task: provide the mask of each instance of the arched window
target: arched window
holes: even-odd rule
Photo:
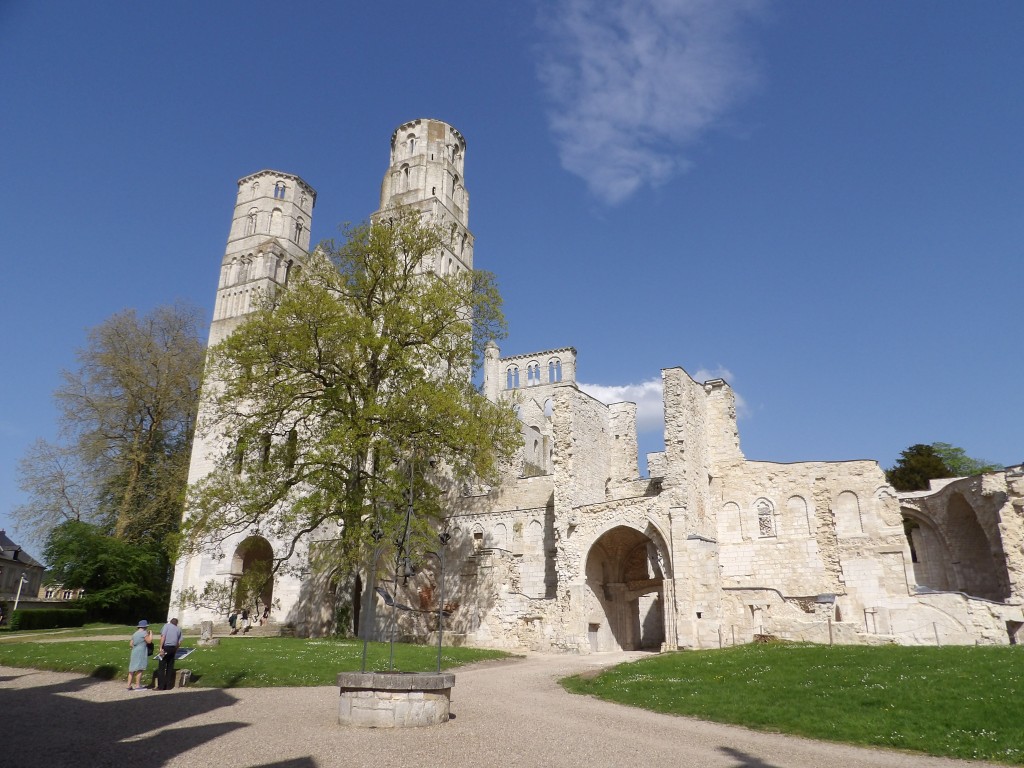
[[[759,537],[776,537],[776,532],[773,506],[768,500],[761,498],[755,504],[755,509],[757,513]]]
[[[415,134],[409,134],[407,144],[408,142],[408,153],[410,157],[414,154],[416,146],[416,138]]]
[[[562,381],[562,375],[560,359],[556,358],[552,358],[549,362],[549,382],[553,383]]]
[[[274,199],[285,199],[286,186],[283,181],[279,181],[275,183],[274,194]]]
[[[254,197],[258,194],[259,188],[259,183],[258,181],[254,181],[251,187],[251,189],[253,197]]]
[[[246,235],[250,235],[255,234],[256,230],[258,209],[254,207],[250,209],[247,216],[246,231]]]
[[[506,389],[513,389],[519,387],[519,371],[518,367],[513,365],[514,366],[509,366],[506,372]]]
[[[527,371],[527,386],[534,386],[540,384],[540,368],[539,364],[535,362],[531,362],[528,366]]]
[[[402,168],[402,176],[401,191],[407,191],[410,187],[410,169],[408,165],[404,165]]]
[[[269,233],[272,235],[279,235],[283,234],[282,225],[283,227],[283,215],[281,209],[276,208],[271,211]]]
[[[295,227],[294,240],[297,244],[301,245],[303,232],[304,228],[304,222],[302,218],[296,219]]]

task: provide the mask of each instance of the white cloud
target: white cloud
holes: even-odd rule
[[[542,18],[546,40],[537,71],[551,101],[549,119],[564,169],[584,179],[593,194],[611,205],[623,201],[644,184],[657,185],[688,168],[682,151],[703,135],[757,80],[757,66],[738,40],[740,26],[763,6],[762,0],[558,0]]]
[[[662,431],[664,426],[663,393],[661,377],[657,377],[636,384],[618,385],[603,385],[577,382],[580,389],[603,403],[634,402],[637,406],[637,428],[639,433]],[[700,382],[718,378],[725,379],[732,387],[733,375],[726,367],[720,366],[711,369],[701,368],[691,375],[695,381]],[[750,411],[744,399],[733,389],[736,399],[737,418],[744,418],[750,415]]]
[[[663,411],[662,383],[660,377],[636,384],[630,384],[618,386],[578,383],[580,389],[605,404],[621,402],[633,402],[637,404],[637,432],[662,431],[664,422]]]

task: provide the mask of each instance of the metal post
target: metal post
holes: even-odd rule
[[[372,569],[368,593],[370,597],[367,608],[375,607],[375,595],[377,570],[380,556],[383,552],[384,546],[378,544],[383,535],[379,528],[375,527],[371,534],[378,546],[374,553]],[[366,669],[368,638],[371,629],[375,628],[376,622],[375,618],[376,610],[371,610],[373,624],[368,626],[364,625],[363,637],[362,662],[361,671],[365,673]]]
[[[394,646],[397,621],[397,586],[399,565],[404,563],[408,572],[408,555],[407,550],[409,531],[413,513],[414,485],[414,453],[410,452],[410,475],[404,532],[400,541],[396,541],[397,550],[392,599],[392,621],[390,643],[389,671],[394,671]]]
[[[13,611],[16,611],[18,608],[18,604],[23,585],[28,583],[28,580],[23,573],[20,577],[15,601],[14,604]]]

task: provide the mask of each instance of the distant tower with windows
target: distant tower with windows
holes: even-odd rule
[[[300,269],[309,250],[312,214],[316,199],[316,191],[299,176],[271,170],[264,170],[239,179],[234,214],[222,263],[209,341],[211,346],[227,337],[245,315],[253,309],[257,294],[270,295],[279,288],[285,286],[295,270]]]
[[[379,215],[383,215],[390,208],[405,206],[421,211],[446,230],[447,235],[444,251],[438,255],[432,271],[442,276],[473,269],[473,237],[468,228],[469,196],[465,186],[464,173],[466,143],[461,133],[449,124],[433,119],[417,119],[400,125],[391,136],[390,164],[382,183]]]

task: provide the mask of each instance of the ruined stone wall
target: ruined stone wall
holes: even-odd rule
[[[560,387],[555,390],[555,400],[552,421],[555,447],[553,459],[554,479],[554,504],[556,519],[569,514],[575,507],[604,501],[609,478],[610,452],[608,447],[610,424],[608,407],[590,396],[572,387]]]
[[[820,595],[835,594],[840,617],[860,617],[866,609],[912,594],[912,575],[908,575],[909,554],[896,501],[889,492],[882,473],[876,462],[858,461],[854,462],[782,464],[749,461],[733,466],[717,485],[718,529],[723,587],[733,590],[775,590],[780,601],[803,605]],[[748,604],[745,610],[731,609],[730,621],[753,622],[755,610]]]
[[[617,403],[609,406],[609,449],[610,463],[609,472],[610,480],[609,495],[616,496],[631,495],[632,485],[639,477],[637,423],[637,407],[635,403]]]

